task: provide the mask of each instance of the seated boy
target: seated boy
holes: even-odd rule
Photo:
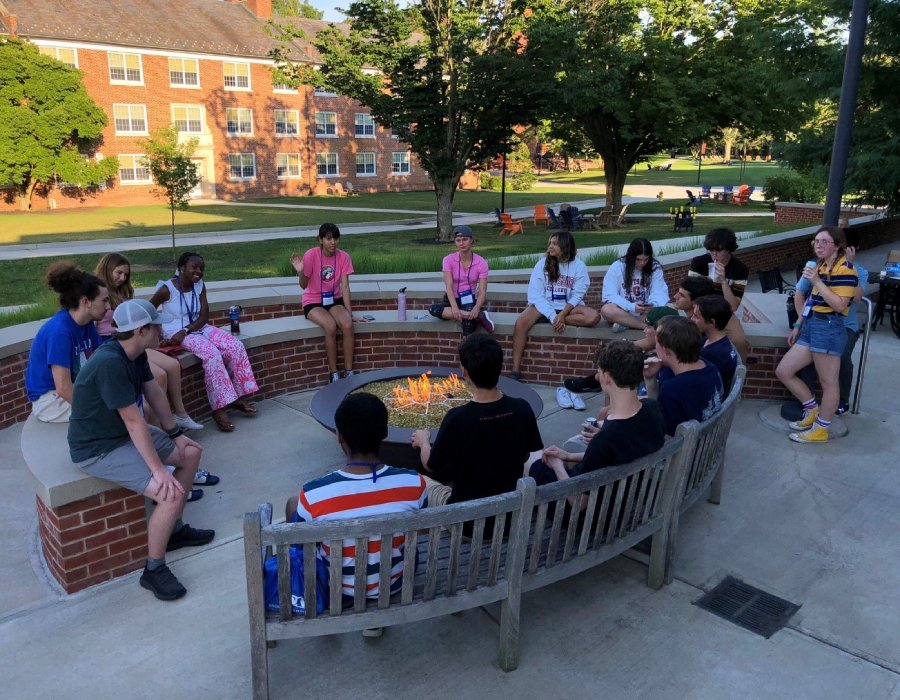
[[[733,315],[729,304],[723,297],[716,295],[709,295],[698,298],[695,302],[693,314],[691,318],[705,337],[705,341],[700,353],[703,360],[716,366],[722,379],[724,390],[728,391],[731,385],[738,362],[738,354],[725,330]]]
[[[429,506],[441,505],[496,495],[514,490],[529,454],[541,450],[543,445],[534,414],[526,400],[504,395],[497,386],[503,363],[503,351],[495,339],[484,334],[474,334],[465,338],[459,346],[459,356],[464,379],[472,394],[473,400],[464,406],[451,409],[444,418],[433,446],[429,442],[429,430],[416,430],[412,437],[412,445],[419,449],[423,468],[436,478],[427,477]]]
[[[303,484],[297,496],[288,500],[286,517],[290,521],[336,520],[418,510],[426,505],[424,478],[414,471],[383,465],[378,456],[381,442],[388,435],[388,412],[382,401],[372,394],[358,393],[346,396],[335,412],[336,437],[348,460],[345,467]],[[379,537],[371,537],[368,557],[367,598],[377,598],[380,578]],[[342,562],[343,572],[342,589],[344,596],[353,597],[355,566],[355,540],[344,540]],[[395,534],[391,557],[391,590],[396,593],[402,584],[404,537]],[[329,548],[323,542],[322,549],[326,559],[330,556]]]
[[[700,331],[691,320],[681,317],[668,316],[660,320],[656,336],[656,358],[650,358],[645,362],[644,375],[648,396],[658,399],[665,423],[666,435],[672,436],[680,423],[693,419],[702,422],[712,416],[720,409],[724,393],[722,381],[718,369],[700,358],[703,341]]]
[[[610,402],[606,417],[583,453],[568,452],[555,445],[544,449],[542,461],[537,461],[527,467],[525,473],[532,476],[539,485],[550,483],[602,468],[625,464],[650,454],[661,448],[665,442],[663,418],[658,403],[652,399],[641,401],[637,395],[637,388],[642,379],[644,358],[641,350],[628,340],[616,340],[601,347],[597,354],[597,380]]]

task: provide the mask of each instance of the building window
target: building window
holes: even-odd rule
[[[147,164],[145,156],[140,154],[127,154],[125,155],[118,155],[119,167],[119,179],[122,184],[144,184],[152,182],[149,168]]]
[[[375,153],[373,152],[356,153],[356,174],[359,176],[374,176],[376,173],[376,168]]]
[[[277,177],[280,179],[293,178],[299,178],[301,174],[300,167],[300,155],[297,153],[276,153],[276,160]]]
[[[226,108],[226,128],[228,136],[235,136],[239,135],[244,136],[253,135],[252,110],[248,108]]]
[[[337,137],[336,123],[337,117],[335,112],[315,112],[315,128],[317,137]]]
[[[229,179],[234,180],[248,180],[256,177],[255,153],[232,153],[228,154],[229,174]]]
[[[171,87],[199,87],[199,69],[198,60],[194,59],[173,58],[171,56],[168,60],[168,67]]]
[[[248,63],[223,62],[224,74],[224,85],[226,89],[237,90],[250,90],[250,67]]]
[[[392,174],[407,174],[411,173],[410,156],[409,152],[392,152]]]
[[[73,48],[46,46],[39,46],[39,52],[43,55],[48,56],[57,60],[72,68],[77,68],[77,50]]]
[[[284,110],[278,109],[274,111],[275,129],[275,133],[280,136],[296,136],[299,132],[299,110]]]
[[[281,93],[295,93],[297,89],[287,83],[278,82],[277,79],[273,79],[273,91]]]
[[[317,176],[322,177],[335,177],[339,175],[338,164],[338,155],[335,153],[320,153],[316,155]]]
[[[370,114],[360,113],[355,113],[355,136],[358,138],[374,138],[375,134],[375,122],[373,118]]]
[[[138,54],[128,53],[108,52],[108,60],[110,80],[113,83],[142,83],[142,71],[141,56]]]
[[[171,105],[172,119],[172,124],[179,133],[198,134],[203,133],[203,108],[198,105]]]
[[[147,122],[146,109],[145,105],[113,104],[113,111],[115,130],[117,134],[147,134]]]
[[[317,97],[336,97],[338,93],[320,88],[314,88],[314,95]]]

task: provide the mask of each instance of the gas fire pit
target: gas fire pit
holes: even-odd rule
[[[365,385],[396,379],[401,387],[407,385],[406,378],[420,379],[421,375],[427,375],[433,380],[440,380],[456,374],[462,380],[460,369],[428,367],[393,367],[354,375],[323,387],[313,397],[310,406],[313,417],[330,431],[335,432],[334,413],[338,406],[347,395],[358,390],[365,390]],[[413,429],[389,425],[388,438],[382,442],[381,458],[388,465],[416,469],[421,466],[418,450],[412,449],[411,440]],[[501,376],[498,386],[505,395],[525,399],[536,416],[540,415],[544,405],[538,394],[525,384]],[[466,401],[460,400],[451,405],[460,405]],[[436,433],[436,427],[432,433],[432,439]]]

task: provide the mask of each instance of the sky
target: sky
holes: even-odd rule
[[[337,12],[335,8],[338,6],[345,7],[349,6],[351,0],[309,0],[311,5],[325,13],[323,19],[327,21],[343,21],[344,17],[341,13]]]

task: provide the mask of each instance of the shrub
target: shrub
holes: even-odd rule
[[[778,201],[791,201],[801,203],[818,203],[823,200],[826,188],[822,182],[814,178],[794,172],[786,172],[770,176],[765,180],[764,200],[771,203]]]
[[[527,169],[514,173],[510,181],[510,188],[515,191],[524,191],[532,189],[537,181],[537,177],[531,169]]]
[[[481,188],[485,190],[500,190],[502,186],[502,178],[499,176],[493,176],[487,172],[482,172],[480,178]]]

